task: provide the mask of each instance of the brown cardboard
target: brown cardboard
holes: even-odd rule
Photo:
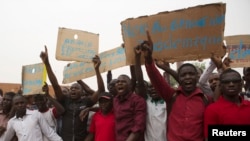
[[[230,65],[233,68],[246,67],[250,67],[250,35],[234,35],[230,36],[226,36],[225,39],[227,46],[227,50],[229,58],[233,61]]]
[[[99,34],[96,34],[84,31],[77,30],[64,28],[59,28],[58,33],[57,45],[56,52],[56,58],[57,60],[70,61],[80,61],[91,62],[91,60],[97,53],[98,55],[99,43]]]
[[[158,59],[165,60],[169,62],[173,62],[204,59],[210,58],[212,51],[217,55],[223,55],[223,51],[221,47],[223,42],[224,32],[225,18],[226,4],[222,3],[212,3],[214,4],[201,5],[184,9],[168,12],[163,12],[153,15],[136,18],[132,18],[122,21],[121,24],[122,34],[124,43],[125,43],[127,63],[130,64],[134,64],[133,48],[144,40],[146,40],[146,29],[148,30],[154,43],[154,47],[153,58]]]
[[[74,62],[64,67],[63,76],[63,82],[64,84],[69,83],[82,79],[94,76],[95,74],[93,63],[83,62]],[[101,60],[101,64],[99,69],[101,74],[102,73],[105,72],[109,70],[113,70],[120,67],[126,66],[126,58],[124,49],[122,47],[118,47],[101,53],[100,52],[99,56]]]
[[[94,69],[93,64],[92,62],[74,62],[72,63],[71,63],[65,66],[63,72],[63,82],[61,83],[65,84],[69,83],[86,78],[90,75],[93,76],[95,73]]]
[[[22,66],[22,85],[23,95],[31,95],[40,93],[40,94],[44,93],[42,91],[42,87],[46,81],[47,74],[45,66],[43,63],[36,63],[38,64],[34,64]]]
[[[113,70],[127,65],[126,60],[125,52],[124,48],[120,47],[116,47],[116,48],[100,53],[99,56],[101,60],[100,72],[107,72],[109,70]]]

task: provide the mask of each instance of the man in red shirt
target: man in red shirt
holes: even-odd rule
[[[104,92],[103,91],[100,95],[99,100],[99,104],[100,110],[98,111],[93,115],[89,130],[89,133],[85,141],[116,141],[115,138],[115,120],[113,110],[113,97],[110,93]]]
[[[113,102],[114,106],[115,121],[116,137],[116,141],[143,141],[144,139],[144,132],[146,124],[146,103],[143,97],[140,96],[132,91],[131,79],[126,75],[120,75],[118,78],[115,86],[117,91],[117,95],[115,97]]]
[[[194,65],[187,63],[179,67],[178,72],[179,81],[180,86],[176,89],[173,88],[166,82],[161,74],[155,66],[152,56],[153,48],[153,43],[149,34],[147,31],[148,41],[144,41],[141,45],[143,53],[145,58],[145,62],[146,70],[152,84],[160,96],[166,101],[168,107],[172,102],[171,111],[168,116],[167,129],[168,129],[167,134],[167,141],[204,141],[203,126],[204,117],[203,117],[206,106],[203,100],[204,95],[202,91],[196,86],[198,78],[198,73],[196,68]],[[172,101],[175,96],[174,102]]]
[[[250,101],[245,100],[238,94],[242,91],[243,82],[241,78],[241,75],[236,71],[232,69],[228,69],[224,71],[223,71],[221,75],[220,76],[220,89],[222,94],[221,95],[217,101],[208,106],[205,112],[204,121],[204,128],[205,136],[207,139],[208,135],[208,126],[211,125],[250,125]]]

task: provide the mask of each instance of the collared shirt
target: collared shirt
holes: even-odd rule
[[[103,115],[101,111],[98,111],[93,115],[89,130],[89,132],[94,134],[94,137],[95,141],[116,141],[115,138],[115,119],[113,111],[109,112],[107,115]]]
[[[15,132],[18,138],[18,141],[43,141],[43,135],[44,135],[51,141],[62,141],[61,137],[58,136],[55,131],[51,128],[50,127],[46,121],[42,116],[40,112],[36,111],[31,111],[27,109],[26,111],[26,115],[25,115],[21,118],[16,118],[16,116],[10,119],[8,123],[5,139],[4,141],[8,141],[14,136]]]
[[[205,138],[203,132],[203,124],[204,116],[203,116],[205,109],[206,105],[205,105],[203,100],[200,95],[204,93],[198,88],[188,96],[185,96],[181,87],[180,87],[176,90],[175,89],[170,87],[170,86],[164,79],[161,74],[155,66],[155,65],[152,61],[152,64],[146,64],[146,70],[152,84],[160,96],[168,103],[176,91],[179,94],[176,98],[176,99],[172,106],[172,110],[171,111],[169,116],[168,114],[167,127],[167,137],[168,141],[183,141],[187,140],[198,141],[203,141]]]
[[[61,135],[64,141],[81,141],[85,139],[87,135],[87,127],[88,115],[82,122],[79,116],[80,113],[82,109],[83,109],[86,107],[90,107],[94,104],[90,98],[86,98],[80,99],[76,101],[71,100],[70,98],[66,98],[65,101],[64,101],[61,103],[65,110],[64,114],[62,116],[62,124]]]
[[[223,96],[220,96],[218,100],[208,106],[205,112],[204,123],[204,128],[205,136],[208,137],[208,125],[213,125],[211,124],[217,125],[215,124],[226,125],[240,125],[244,124],[246,125],[250,125],[250,101],[242,99],[242,97],[238,97],[242,100],[241,101],[240,105],[238,105],[225,99]]]
[[[145,99],[138,95],[134,93],[129,93],[122,98],[118,95],[114,98],[114,102],[113,102],[115,118],[116,122],[115,121],[116,136],[116,140],[119,141],[124,141],[127,139],[131,132],[138,132],[142,133],[143,136],[145,128],[146,122],[146,104]],[[141,139],[145,138],[142,136],[140,139]]]
[[[57,125],[56,112],[56,108],[52,107],[54,108],[50,108],[45,112],[39,112],[43,115],[42,116],[47,122],[52,129],[56,132],[57,132],[56,129],[57,129]],[[49,140],[45,135],[43,141],[49,141]]]
[[[165,101],[161,99],[157,101],[153,100],[152,99],[149,95],[146,100],[147,104],[146,128],[144,136],[145,137],[145,141],[165,141],[167,140],[166,135],[166,126],[167,116],[166,105]]]

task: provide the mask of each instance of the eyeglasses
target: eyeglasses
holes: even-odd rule
[[[232,83],[231,82],[235,84],[235,83],[239,83],[243,80],[239,79],[230,79],[226,80],[221,80],[221,83],[226,84]]]

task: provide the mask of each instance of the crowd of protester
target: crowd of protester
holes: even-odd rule
[[[101,75],[99,69],[101,61],[98,55],[94,56],[92,60],[97,80],[98,90],[91,89],[85,81],[79,80],[72,84],[69,89],[60,86],[50,64],[47,48],[41,52],[40,57],[46,68],[49,80],[51,83],[55,93],[54,99],[49,92],[47,83],[44,84],[43,89],[44,93],[30,96],[26,96],[21,93],[7,92],[1,93],[0,132],[0,141],[106,141],[203,141],[208,139],[208,125],[250,125],[250,100],[248,102],[250,86],[250,67],[243,67],[243,76],[233,68],[230,68],[230,58],[221,59],[224,56],[216,56],[212,52],[209,65],[203,72],[191,63],[182,62],[180,66],[175,70],[171,68],[168,62],[153,59],[153,43],[149,34],[147,31],[147,40],[143,42],[134,48],[134,54],[135,64],[130,66],[130,74],[120,74],[118,78],[112,78],[112,73],[110,69],[107,74],[107,92]],[[144,57],[147,75],[142,73],[141,56]],[[170,76],[174,78],[179,86],[172,86],[170,82]],[[145,75],[149,77],[150,82],[143,79]],[[164,71],[164,75],[160,73],[160,69]]]

